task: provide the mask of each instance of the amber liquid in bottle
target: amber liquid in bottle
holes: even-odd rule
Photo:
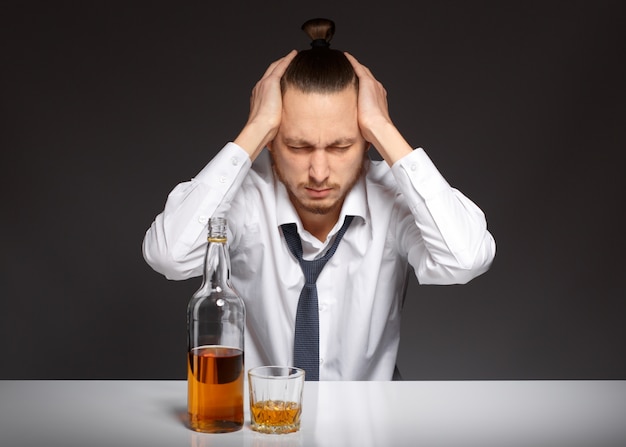
[[[244,422],[243,407],[243,382],[244,378],[243,353],[240,349],[218,346],[205,346],[193,349],[188,355],[188,380],[189,394],[188,408],[191,428],[197,431],[214,433],[235,431],[240,429]]]

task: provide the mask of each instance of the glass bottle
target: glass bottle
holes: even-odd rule
[[[195,431],[211,433],[231,432],[241,429],[244,422],[243,406],[245,306],[243,302],[230,283],[230,261],[227,248],[227,220],[222,217],[209,219],[208,244],[205,257],[203,282],[188,304],[188,407],[190,428]]]

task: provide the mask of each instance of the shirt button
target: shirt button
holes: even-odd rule
[[[226,176],[220,176],[219,178],[219,182],[221,183],[225,183],[227,179],[226,180]]]
[[[412,164],[410,168],[412,171],[416,171],[417,170],[417,166],[416,164]]]
[[[231,160],[231,162],[233,166],[237,166],[239,163],[239,159],[236,157],[232,157]]]
[[[327,306],[324,304],[320,304],[319,306],[319,310],[320,312],[324,312],[326,310]]]
[[[324,359],[322,358],[319,359],[319,364],[322,365],[324,363]]]
[[[199,216],[198,221],[198,222],[202,224],[206,224],[208,222],[209,218],[207,216],[201,215],[203,216]]]

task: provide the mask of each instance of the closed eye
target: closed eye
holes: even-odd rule
[[[290,151],[297,152],[302,152],[314,150],[312,146],[297,146],[289,145],[287,146]]]

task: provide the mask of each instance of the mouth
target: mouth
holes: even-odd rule
[[[307,188],[309,187],[305,188],[306,191],[308,196],[313,199],[322,199],[327,197],[331,194],[332,190],[332,188]]]

